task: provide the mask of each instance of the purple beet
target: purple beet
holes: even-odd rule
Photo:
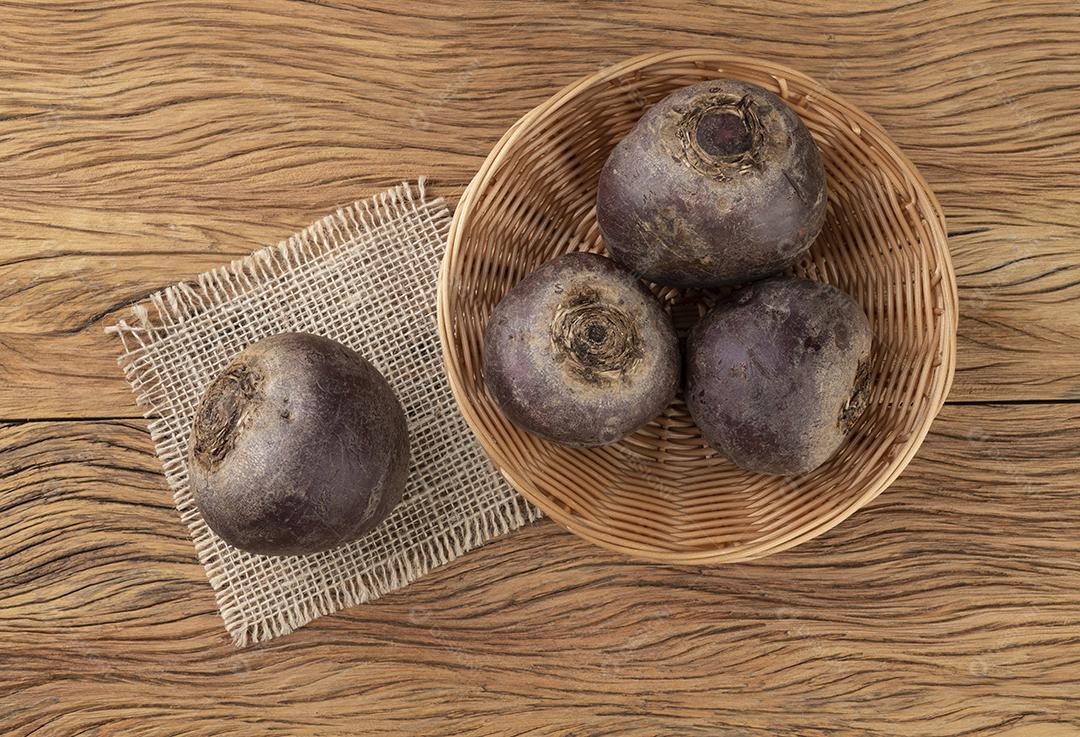
[[[237,355],[207,390],[195,414],[189,453],[189,479],[195,502],[207,524],[228,543],[249,552],[271,555],[304,554],[318,552],[361,537],[380,523],[401,499],[409,467],[409,443],[405,415],[393,391],[381,374],[356,352],[328,338],[302,333],[285,333],[260,340]]]
[[[692,415],[708,444],[742,468],[772,474],[796,474],[811,471],[832,456],[867,405],[871,381],[870,356],[872,337],[868,320],[857,303],[839,289],[815,281],[779,276],[742,288],[708,312],[690,333],[687,349],[686,399]]]
[[[640,427],[663,410],[675,396],[679,372],[679,349],[670,318],[650,292],[636,279],[608,259],[594,254],[572,253],[547,262],[514,287],[494,309],[486,329],[483,356],[483,372],[487,390],[509,420],[526,431],[566,446],[592,446],[613,443]]]
[[[615,260],[640,277],[661,284],[688,287],[711,287],[753,280],[781,271],[802,257],[823,226],[826,207],[826,183],[820,152],[798,115],[772,92],[742,81],[718,80],[693,85],[673,93],[649,109],[612,152],[600,175],[596,216],[605,246]]]

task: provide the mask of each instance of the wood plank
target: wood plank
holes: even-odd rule
[[[566,82],[643,50],[703,46],[777,59],[816,76],[878,118],[925,173],[945,207],[961,290],[961,322],[955,399],[1080,399],[1080,284],[1074,246],[1080,218],[1074,199],[1080,184],[1080,111],[1073,85],[1080,69],[1080,10],[1071,2],[930,1],[909,6],[880,0],[853,9],[837,0],[809,9],[776,0],[709,7],[657,0],[631,4],[595,3],[554,8],[529,1],[442,6],[386,0],[355,8],[344,4],[268,2],[243,6],[184,1],[148,4],[77,1],[50,6],[16,3],[5,6],[0,74],[6,81],[0,108],[0,200],[0,380],[0,418],[138,415],[115,364],[115,347],[100,331],[138,297],[280,238],[339,204],[370,194],[399,179],[429,173],[452,202],[506,126]]]
[[[244,651],[231,647],[214,608],[213,596],[173,509],[142,421],[30,423],[0,426],[0,660],[0,730],[3,734],[260,735],[401,734],[450,735],[881,735],[988,736],[1080,735],[1080,628],[1079,488],[1080,406],[948,406],[912,466],[881,498],[820,539],[756,563],[714,568],[641,565],[594,548],[544,522],[487,545],[391,596],[321,620],[277,641]]]

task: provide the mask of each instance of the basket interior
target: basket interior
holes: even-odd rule
[[[955,319],[947,290],[950,274],[942,224],[922,181],[879,129],[860,124],[857,114],[805,77],[752,62],[674,59],[637,68],[564,92],[523,118],[497,147],[461,202],[443,272],[442,319],[450,377],[466,417],[501,470],[521,492],[570,529],[608,547],[643,558],[700,562],[753,558],[793,544],[831,526],[881,491],[907,463],[943,401],[948,382],[950,341],[955,339]],[[821,148],[828,178],[829,198],[826,226],[808,254],[791,272],[838,286],[860,302],[874,330],[872,402],[837,455],[814,472],[798,477],[769,476],[741,470],[708,448],[689,415],[681,395],[657,419],[616,445],[589,449],[567,449],[524,433],[505,420],[486,394],[480,370],[483,330],[487,317],[507,291],[540,264],[563,252],[604,251],[595,220],[596,184],[607,155],[647,107],[679,87],[722,76],[748,80],[780,94],[801,116]],[[654,289],[684,331],[716,295],[669,288]]]

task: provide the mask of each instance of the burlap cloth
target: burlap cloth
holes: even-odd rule
[[[436,324],[436,281],[451,216],[442,199],[427,199],[423,178],[414,187],[404,183],[364,202],[343,208],[277,245],[157,293],[132,309],[132,317],[106,329],[124,344],[119,363],[151,422],[149,429],[180,515],[190,530],[197,554],[216,593],[218,607],[233,641],[240,646],[285,634],[319,616],[373,599],[410,583],[424,573],[499,535],[540,517],[540,513],[517,496],[489,462],[458,411],[443,370]],[[411,436],[412,466],[404,500],[382,526],[360,541],[314,556],[268,557],[246,554],[223,543],[203,522],[188,490],[186,456],[191,417],[205,387],[237,352],[260,338],[291,330],[325,335],[358,350],[385,375],[405,407]]]

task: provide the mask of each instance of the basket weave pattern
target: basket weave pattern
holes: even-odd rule
[[[465,192],[455,213],[439,284],[439,326],[450,383],[467,421],[509,482],[559,523],[595,543],[639,558],[682,563],[730,562],[768,555],[823,533],[883,491],[912,459],[946,397],[953,375],[957,321],[956,289],[941,210],[922,177],[875,122],[804,75],[772,63],[703,51],[659,53],[632,59],[569,86],[519,120],[497,144]],[[822,150],[829,186],[828,216],[820,237],[792,273],[837,285],[862,304],[875,333],[871,403],[840,451],[817,471],[798,477],[766,476],[742,470],[715,454],[703,441],[680,396],[660,417],[617,445],[588,449],[569,449],[529,436],[505,419],[485,392],[481,372],[482,334],[488,315],[509,289],[540,264],[561,253],[580,250],[604,252],[595,219],[596,182],[607,155],[647,107],[679,87],[715,78],[742,78],[775,92],[799,113]],[[656,291],[683,327],[704,310],[708,297],[667,288]]]

